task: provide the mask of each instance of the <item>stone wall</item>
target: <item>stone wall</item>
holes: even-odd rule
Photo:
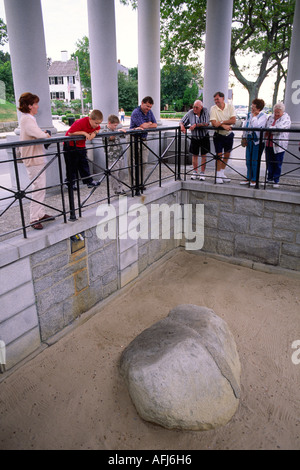
[[[117,222],[117,239],[100,239],[97,235],[97,225],[101,219],[97,217],[95,208],[85,212],[83,217],[75,222],[66,224],[58,220],[50,224],[41,232],[29,231],[27,240],[19,237],[2,242],[0,246],[0,290],[1,300],[0,323],[0,339],[6,343],[7,370],[35,351],[52,341],[52,337],[74,322],[78,317],[109,296],[135,279],[149,266],[179,245],[181,240],[156,240],[144,239],[118,238],[119,231]],[[164,189],[155,188],[147,197],[144,204],[140,198],[128,198],[128,208],[137,203],[145,207],[152,202],[158,204],[173,202],[180,197],[180,183],[172,183]],[[71,252],[71,237],[81,232],[84,237],[84,246],[77,251]],[[117,200],[114,205],[118,216]]]
[[[187,200],[193,204],[204,203],[205,229],[203,251],[230,257],[245,259],[265,264],[298,271],[300,270],[300,217],[299,194],[286,192],[259,190],[248,188],[219,187],[218,185],[198,185],[198,190],[188,182],[184,182],[183,187],[188,190]]]
[[[18,121],[15,122],[13,121],[9,122],[0,122],[0,133],[9,132],[13,132],[18,126]]]

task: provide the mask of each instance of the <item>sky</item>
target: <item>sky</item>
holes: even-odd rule
[[[84,36],[88,36],[87,0],[41,0],[43,15],[47,57],[49,57],[53,60],[61,60],[61,50],[67,50],[70,56],[76,49],[76,42]],[[116,24],[117,46],[117,60],[120,60],[121,64],[128,68],[136,67],[138,63],[137,18],[137,11],[133,11],[131,7],[122,5],[119,0],[115,0]],[[248,106],[248,93],[231,73],[229,82],[234,84],[233,88],[234,98],[234,104]],[[274,85],[274,77],[265,81],[260,90],[260,98],[264,99],[266,103],[270,104],[272,100],[272,96]],[[0,0],[0,16],[6,23],[4,4],[4,0]],[[278,99],[283,99],[283,91],[281,88]],[[1,49],[9,52],[9,46]]]
[[[41,0],[44,23],[44,27],[47,56],[55,60],[61,60],[61,50],[67,50],[70,56],[76,49],[76,42],[84,36],[88,36],[87,0]],[[123,65],[129,68],[137,66],[138,59],[137,40],[137,12],[133,11],[131,7],[122,5],[119,0],[115,0],[116,23],[117,45],[117,57]],[[0,16],[6,23],[5,14],[4,1],[0,0]]]

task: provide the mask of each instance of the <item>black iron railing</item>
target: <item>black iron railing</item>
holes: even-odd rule
[[[111,183],[113,178],[122,183],[125,193],[132,196],[140,195],[152,184],[161,186],[166,179],[180,180],[190,178],[194,170],[191,166],[191,156],[189,152],[190,134],[182,134],[179,126],[161,127],[147,131],[147,139],[143,138],[144,132],[128,130],[119,158],[112,162],[108,159],[108,140],[110,136],[118,136],[120,132],[101,133],[94,139],[90,150],[100,158],[90,159],[93,170],[91,174],[93,179],[99,181],[99,185],[89,189],[82,185],[78,173],[76,179],[76,192],[65,178],[64,142],[82,140],[81,136],[65,137],[55,137],[30,141],[23,141],[0,144],[0,151],[6,151],[8,157],[0,160],[0,175],[4,175],[2,169],[8,167],[12,182],[0,185],[0,241],[13,234],[22,231],[25,238],[30,227],[26,213],[27,203],[34,200],[35,191],[31,188],[33,181],[26,180],[23,164],[20,157],[20,147],[41,144],[51,144],[47,152],[47,162],[40,172],[51,172],[56,177],[46,186],[47,195],[42,205],[57,218],[62,217],[64,222],[73,221],[82,216],[83,209],[102,202],[110,202],[116,196],[112,191]],[[289,129],[289,144],[294,143],[293,151],[289,148],[285,150],[284,169],[281,175],[281,190],[300,190],[300,164],[299,141],[300,129]],[[245,151],[241,144],[243,128],[235,128],[234,147],[226,166],[232,182],[237,184],[246,178]],[[259,131],[259,154],[255,184],[256,188],[266,189],[267,177],[267,169],[264,149],[265,145],[265,129],[255,128],[246,131]],[[207,154],[206,169],[206,183],[216,183],[216,162],[224,157],[221,155],[216,155],[213,144]],[[120,178],[116,168],[118,159],[124,159],[123,170],[124,178]],[[148,153],[148,164],[143,163],[142,152]],[[215,129],[208,127],[212,144]],[[284,130],[272,129],[273,135]]]

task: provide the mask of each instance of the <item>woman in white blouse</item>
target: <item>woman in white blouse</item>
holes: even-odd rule
[[[45,165],[44,150],[43,144],[27,146],[21,147],[21,157],[26,167],[27,173],[29,178],[32,182],[31,186],[33,191],[30,196],[31,197],[30,212],[30,223],[34,229],[38,230],[43,229],[42,221],[55,219],[51,216],[45,214],[45,208],[43,204],[46,192],[46,172],[42,171]],[[47,138],[51,136],[47,133],[38,127],[35,117],[39,107],[39,97],[31,93],[27,92],[21,95],[19,99],[19,109],[22,113],[20,121],[20,140],[29,140]]]
[[[251,110],[248,114],[247,119],[242,126],[250,129],[248,131],[244,131],[242,139],[242,144],[246,149],[246,157],[247,175],[247,179],[239,184],[249,184],[253,188],[256,184],[257,170],[257,166],[258,160],[262,153],[263,148],[259,146],[259,139],[260,135],[259,131],[251,131],[250,128],[262,128],[266,127],[267,118],[267,114],[262,111],[265,105],[264,100],[256,98],[252,101]]]
[[[273,106],[273,114],[269,116],[266,125],[267,128],[274,129],[283,129],[283,131],[274,133],[271,130],[266,132],[265,136],[266,142],[266,152],[267,174],[267,184],[272,184],[274,188],[279,188],[279,181],[281,174],[281,170],[285,151],[288,147],[288,141],[289,133],[284,129],[289,129],[291,125],[291,120],[289,115],[285,111],[285,105],[281,102],[279,102]]]

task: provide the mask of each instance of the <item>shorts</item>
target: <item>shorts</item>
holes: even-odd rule
[[[200,139],[197,139],[192,137],[189,151],[194,155],[199,155],[199,150],[201,150],[200,156],[201,155],[205,155],[210,152],[210,140],[208,135]]]
[[[232,151],[233,145],[234,134],[232,131],[230,134],[226,136],[221,134],[215,133],[213,137],[214,144],[215,146],[215,150],[216,154],[227,153]]]

